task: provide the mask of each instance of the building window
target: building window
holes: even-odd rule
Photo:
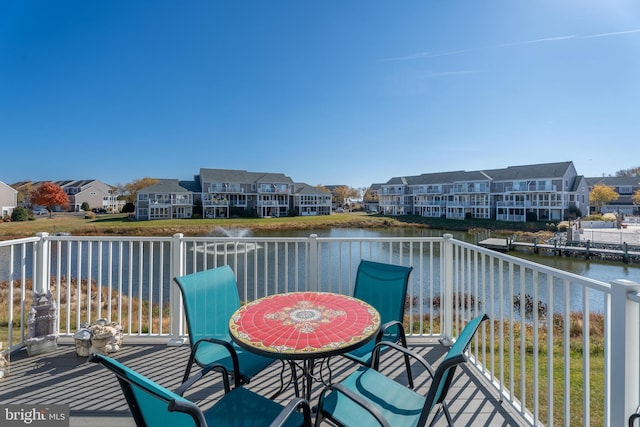
[[[627,195],[632,194],[632,186],[628,185],[621,185],[620,187],[619,185],[619,189],[618,193],[621,194]]]

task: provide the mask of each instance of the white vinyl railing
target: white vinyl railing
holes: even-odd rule
[[[471,317],[485,313],[491,318],[483,324],[470,351],[470,364],[494,387],[500,399],[512,405],[532,425],[622,425],[640,402],[640,284],[622,280],[604,283],[455,240],[450,236],[419,238],[335,238],[311,236],[294,238],[218,237],[144,237],[50,236],[43,232],[38,237],[0,242],[0,334],[14,351],[24,346],[27,333],[26,322],[32,291],[51,291],[58,306],[58,335],[70,338],[81,324],[103,318],[120,323],[129,337],[165,337],[171,345],[185,342],[185,328],[180,296],[172,281],[173,277],[228,264],[235,272],[242,301],[248,301],[275,293],[304,290],[317,290],[352,294],[358,262],[362,259],[412,266],[406,309],[408,331],[415,336],[432,336],[449,345]]]

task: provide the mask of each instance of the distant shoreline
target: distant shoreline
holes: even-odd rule
[[[414,216],[390,217],[357,212],[336,214],[325,216],[306,216],[271,218],[188,219],[141,221],[130,220],[124,214],[108,215],[101,215],[94,219],[85,219],[82,213],[57,213],[52,217],[41,217],[31,221],[0,223],[0,241],[34,236],[37,232],[46,232],[50,234],[67,233],[74,235],[114,235],[137,236],[165,236],[180,233],[191,236],[209,235],[214,228],[262,230],[295,230],[341,228],[352,228],[356,229],[405,227],[412,228],[438,229],[467,232],[490,230],[498,234],[508,235],[517,233],[536,234],[543,232],[539,223],[506,223],[498,221],[450,220],[438,218],[426,218]]]

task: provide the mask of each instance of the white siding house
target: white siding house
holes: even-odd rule
[[[11,215],[13,211],[17,205],[17,197],[18,191],[1,181],[0,182],[0,219]]]

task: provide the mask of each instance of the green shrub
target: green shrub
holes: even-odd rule
[[[27,209],[23,207],[16,207],[13,211],[11,217],[11,221],[27,221],[29,218],[29,213]]]

